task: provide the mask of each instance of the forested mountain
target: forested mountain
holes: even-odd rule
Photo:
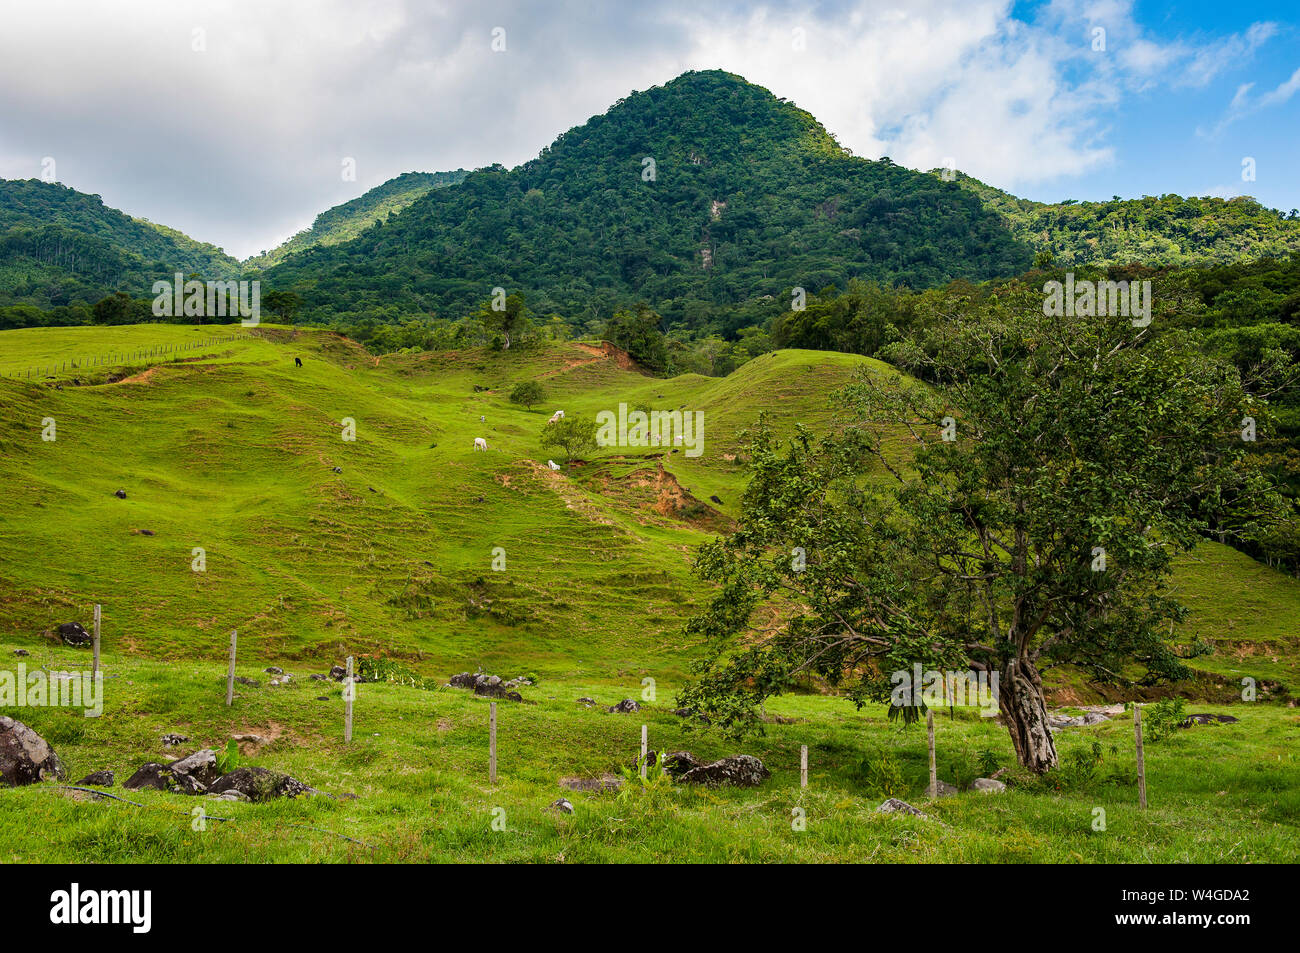
[[[842,148],[811,115],[730,73],[689,72],[664,86],[632,94],[607,112],[564,134],[536,158],[512,170],[497,166],[472,172],[459,187],[430,192],[390,219],[342,245],[311,248],[268,270],[263,277],[276,289],[295,292],[304,299],[304,317],[336,321],[350,315],[394,318],[420,314],[454,318],[469,313],[497,286],[525,294],[534,312],[558,312],[575,322],[607,314],[614,305],[644,300],[670,321],[694,322],[712,308],[769,295],[788,298],[793,285],[813,289],[859,277],[922,286],[1015,273],[1030,265],[1033,252],[967,189],[890,163],[856,158]]]
[[[1102,266],[1141,263],[1152,267],[1245,262],[1263,258],[1283,258],[1300,248],[1300,213],[1293,209],[1288,215],[1266,208],[1248,196],[1226,199],[1210,197],[1184,197],[1173,194],[1097,202],[1066,201],[1046,204],[1019,198],[958,172],[955,180],[981,198],[985,206],[1001,215],[1017,239],[1051,255],[1054,263],[1061,266],[1088,264]]]
[[[23,304],[44,308],[66,306],[78,301],[92,304],[112,292],[123,291],[138,297],[147,296],[154,281],[171,278],[173,272],[198,273],[206,280],[234,276],[239,272],[239,263],[214,246],[196,241],[177,231],[129,216],[104,204],[100,196],[82,193],[62,184],[30,180],[0,180],[0,306]]]
[[[450,172],[408,172],[395,177],[356,198],[320,213],[309,228],[300,232],[276,248],[243,262],[245,269],[268,267],[281,261],[289,255],[319,245],[333,245],[352,239],[374,224],[403,209],[431,190],[459,184],[469,172],[463,169]]]

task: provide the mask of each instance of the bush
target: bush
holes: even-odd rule
[[[509,396],[509,400],[513,403],[523,405],[527,409],[531,410],[532,406],[542,403],[546,396],[544,388],[540,382],[531,380],[519,383],[514,387]]]

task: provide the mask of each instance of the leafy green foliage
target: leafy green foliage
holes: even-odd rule
[[[527,410],[545,400],[546,396],[545,388],[539,381],[529,380],[518,383],[511,391],[508,399],[513,403],[523,405]]]
[[[594,419],[575,416],[569,416],[547,424],[542,431],[540,442],[544,449],[561,449],[568,460],[594,451],[597,447],[596,438],[597,427]]]

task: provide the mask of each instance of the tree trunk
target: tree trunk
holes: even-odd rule
[[[1049,726],[1039,673],[1028,660],[1019,659],[1006,662],[1000,671],[999,698],[1001,713],[1009,731],[1020,764],[1040,775],[1058,765],[1058,757]]]

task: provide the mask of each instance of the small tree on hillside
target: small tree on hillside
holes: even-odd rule
[[[531,407],[542,402],[545,398],[545,389],[541,383],[534,380],[520,382],[512,390],[509,396],[511,402],[522,405],[531,411]]]
[[[947,319],[890,356],[935,385],[867,372],[841,395],[845,419],[820,443],[801,427],[785,445],[761,422],[747,451],[754,467],[737,533],[702,546],[696,572],[722,587],[708,608],[689,623],[687,632],[705,637],[710,649],[678,701],[734,735],[757,727],[761,703],[812,674],[844,689],[857,704],[890,699],[893,673],[922,669],[998,674],[998,703],[1021,764],[1041,773],[1057,764],[1039,673],[1048,666],[1074,665],[1103,681],[1121,681],[1137,662],[1148,682],[1186,672],[1165,638],[1184,611],[1166,589],[1173,556],[1191,549],[1224,499],[1249,500],[1252,513],[1268,512],[1273,493],[1237,462],[1243,452],[1240,421],[1253,407],[1236,370],[1209,358],[1171,330],[1153,337],[1126,318],[1042,316],[1041,297],[1029,290],[1012,306],[1004,299]],[[902,710],[910,721],[923,706]]]
[[[576,417],[567,417],[548,424],[543,430],[540,443],[544,449],[562,449],[567,459],[572,459],[593,451],[597,448],[596,436],[597,428],[594,420]]]

